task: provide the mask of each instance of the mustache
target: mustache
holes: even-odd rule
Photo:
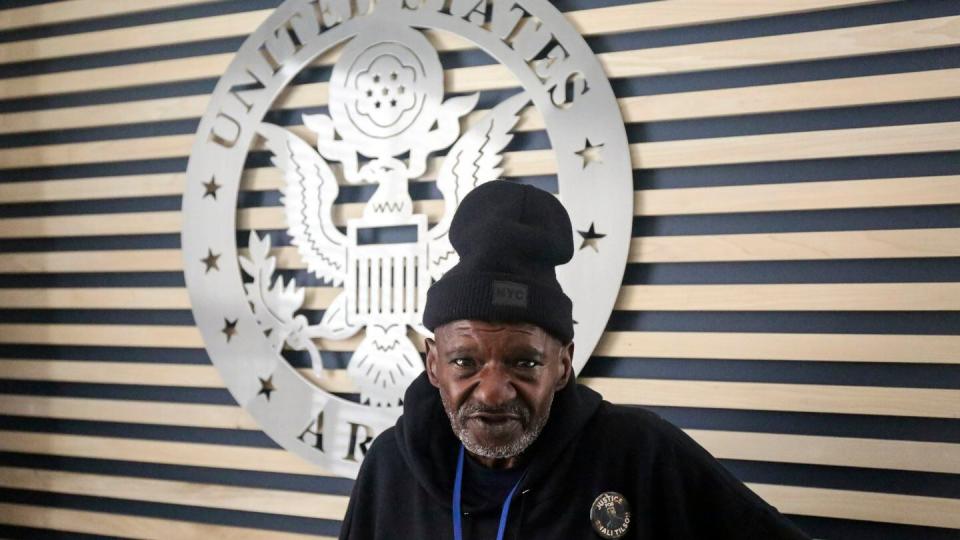
[[[490,407],[474,402],[469,402],[465,403],[458,409],[457,415],[461,421],[471,416],[479,414],[502,415],[511,415],[516,416],[521,419],[523,423],[527,423],[531,415],[529,408],[519,401],[512,401],[496,407]]]

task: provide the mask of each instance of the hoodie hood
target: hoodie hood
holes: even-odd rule
[[[426,373],[422,373],[407,389],[404,400],[404,412],[397,422],[395,432],[399,452],[418,482],[440,505],[450,508],[453,488],[457,454],[460,443],[453,432],[436,388],[429,383]],[[556,393],[547,423],[537,440],[523,453],[527,472],[520,486],[520,491],[536,487],[546,479],[558,459],[584,428],[601,403],[602,397],[592,390],[578,384],[572,379],[565,388]]]

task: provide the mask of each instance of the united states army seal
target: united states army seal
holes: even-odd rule
[[[597,58],[563,14],[545,0],[287,0],[243,44],[215,88],[192,147],[183,202],[182,254],[193,313],[208,354],[234,397],[276,442],[333,474],[354,476],[372,440],[400,416],[405,388],[424,370],[416,342],[429,334],[421,320],[427,289],[459,260],[447,237],[452,216],[463,197],[481,183],[513,176],[535,177],[565,204],[580,241],[573,262],[557,270],[559,280],[574,305],[577,344],[574,368],[579,371],[600,339],[619,292],[630,243],[633,209],[631,156],[617,100]],[[468,67],[457,68],[455,81],[447,77],[440,53],[470,49]],[[539,149],[511,153],[507,148],[524,132],[546,130]],[[408,186],[423,183],[436,200],[414,201]],[[505,302],[526,302],[519,289],[503,288]],[[309,112],[276,114],[276,109],[290,109],[292,96]],[[350,360],[330,359],[330,347],[346,352]],[[248,208],[251,199],[267,201],[273,208]],[[240,197],[243,191],[268,191],[264,197]],[[328,79],[306,84],[320,72]]]
[[[616,539],[625,536],[630,526],[632,518],[628,501],[622,494],[615,492],[604,492],[595,499],[590,510],[590,520],[595,533],[606,539]]]

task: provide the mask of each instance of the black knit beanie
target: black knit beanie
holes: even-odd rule
[[[572,302],[563,291],[556,277],[555,267],[569,262],[574,252],[571,223],[567,212],[554,195],[534,187],[507,181],[492,181],[476,187],[463,199],[452,220],[449,231],[451,243],[461,260],[428,290],[423,320],[425,326],[431,331],[451,321],[469,319],[496,322],[525,322],[538,325],[565,344],[573,339]]]

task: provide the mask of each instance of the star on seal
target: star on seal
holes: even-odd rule
[[[582,238],[583,239],[579,248],[581,250],[587,247],[591,247],[595,252],[599,252],[597,245],[598,240],[603,238],[607,235],[596,232],[595,227],[595,223],[591,222],[589,229],[586,231],[577,231]]]
[[[266,379],[259,377],[258,378],[260,382],[261,388],[257,395],[264,395],[269,402],[272,392],[276,391],[276,387],[273,382],[273,375],[271,375]]]
[[[629,504],[622,494],[615,492],[604,492],[595,499],[590,510],[590,520],[595,533],[606,539],[617,539],[625,536],[629,528],[632,519]]]

